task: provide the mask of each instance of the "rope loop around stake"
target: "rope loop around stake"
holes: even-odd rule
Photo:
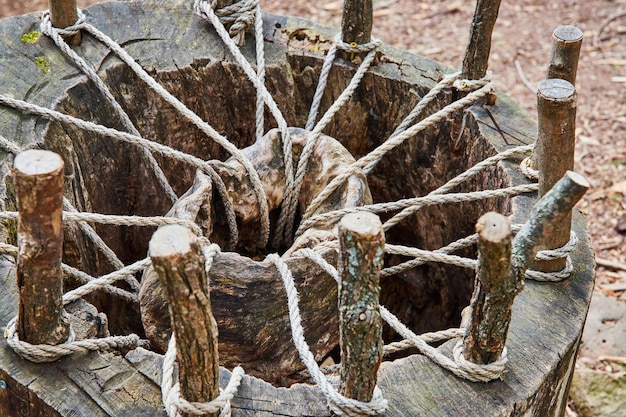
[[[14,317],[7,325],[5,332],[5,337],[9,346],[22,358],[35,363],[45,363],[52,362],[77,352],[96,351],[119,348],[133,349],[140,346],[144,347],[148,347],[148,342],[143,340],[137,335],[133,334],[125,336],[115,336],[96,339],[88,339],[77,341],[74,340],[74,332],[71,330],[70,337],[67,342],[57,345],[32,344],[20,340],[17,330],[17,317]]]
[[[50,11],[48,10],[44,11],[41,19],[40,28],[42,33],[48,36],[52,36],[52,34],[56,32],[58,35],[65,36],[72,36],[78,34],[84,27],[86,23],[86,18],[82,10],[78,8],[77,11],[77,21],[72,25],[65,28],[57,28],[52,25]]]
[[[243,378],[244,372],[243,368],[238,366],[233,369],[230,380],[225,389],[220,389],[220,395],[211,401],[207,402],[190,402],[183,398],[180,393],[180,386],[178,382],[174,382],[174,373],[176,357],[176,343],[175,334],[172,332],[162,366],[162,380],[161,385],[162,399],[169,417],[174,417],[181,416],[183,412],[198,415],[202,415],[220,412],[220,417],[231,417],[231,400],[237,392]]]
[[[530,180],[535,181],[539,180],[539,171],[532,168],[532,165],[531,156],[528,156],[521,161],[520,165],[520,169],[524,176]]]
[[[255,11],[258,6],[259,0],[242,0],[217,10],[217,0],[195,0],[193,8],[195,13],[202,16],[204,11],[201,3],[208,4],[223,25],[230,25],[228,32],[235,43],[239,46],[245,45],[245,32],[255,24]]]
[[[382,43],[381,39],[373,38],[370,42],[363,44],[347,43],[342,40],[342,33],[338,32],[334,37],[333,41],[337,48],[349,53],[358,53],[369,52],[379,47]]]
[[[535,259],[538,260],[553,260],[565,258],[566,262],[565,266],[561,271],[553,272],[545,272],[528,269],[526,272],[526,278],[541,282],[559,282],[568,278],[573,270],[573,265],[570,254],[577,244],[579,239],[574,231],[570,231],[570,239],[563,247],[550,250],[542,250],[537,253]]]

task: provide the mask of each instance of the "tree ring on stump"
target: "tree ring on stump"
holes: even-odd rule
[[[565,406],[566,393],[593,286],[594,264],[584,219],[575,212],[573,229],[581,240],[572,255],[575,270],[571,279],[555,284],[529,282],[515,301],[507,346],[509,361],[504,380],[478,385],[457,378],[422,355],[415,354],[382,363],[378,384],[390,405],[386,416],[419,415],[458,416],[561,415]],[[120,43],[158,81],[241,149],[254,143],[254,88],[228,53],[210,25],[193,14],[191,2],[179,0],[168,2],[125,2],[97,4],[83,11],[88,21]],[[0,415],[59,415],[165,415],[159,386],[162,355],[139,348],[124,354],[107,353],[76,355],[50,364],[33,366],[16,356],[3,340],[0,344],[0,377],[11,389],[0,393]],[[0,117],[0,133],[18,145],[42,147],[59,153],[65,161],[66,195],[80,211],[148,216],[165,214],[172,207],[136,147],[3,107]],[[505,96],[500,94],[489,110],[498,127],[481,106],[474,106],[424,131],[390,153],[366,177],[374,203],[424,195],[488,156],[534,140],[537,125]],[[39,29],[39,15],[31,14],[0,20],[4,40],[0,50],[4,94],[122,130],[120,122],[92,83],[44,36],[32,45],[19,41],[23,34]],[[423,95],[452,68],[383,44],[378,50],[378,64],[367,72],[354,96],[325,130],[358,159],[382,143]],[[297,18],[265,15],[264,28],[268,87],[291,126],[304,126],[326,51],[331,47],[336,30]],[[226,160],[226,153],[148,89],[101,44],[88,35],[74,49],[99,71],[143,136],[206,159]],[[457,326],[472,294],[473,272],[452,266],[430,263],[381,280],[381,302],[417,333]],[[488,210],[512,215],[514,224],[524,222],[535,199],[526,195],[510,199],[504,198],[424,208],[387,233],[387,242],[434,250],[473,232],[475,221]],[[328,416],[326,401],[318,388],[300,382],[284,389],[252,376],[245,376],[232,404],[233,415]],[[94,226],[125,264],[144,257],[153,228]],[[67,224],[64,261],[97,277],[113,269],[80,230]],[[108,316],[111,334],[142,333],[139,307],[105,294],[95,294],[87,299]],[[526,181],[513,162],[504,162],[454,190],[459,192],[521,184]],[[0,260],[0,325],[4,326],[15,315],[17,307],[14,268],[4,256]],[[321,106],[323,112],[346,86],[357,68],[339,59],[333,67]],[[196,172],[189,166],[157,156],[179,196],[192,186]],[[0,163],[2,201],[6,210],[15,208],[9,156],[5,154]],[[249,289],[246,303],[274,301],[281,294],[262,294]],[[433,101],[432,108],[441,108],[453,100],[450,90]],[[239,270],[240,258],[223,256],[224,269]],[[15,224],[7,221],[3,237],[14,244]],[[249,40],[241,51],[254,63],[254,42]],[[313,299],[303,282],[298,283],[302,301]],[[316,339],[304,315],[305,335],[310,344]],[[395,254],[386,258],[386,267],[407,259]],[[455,342],[451,340],[438,348],[448,354]],[[221,369],[220,383],[227,383],[231,372]],[[37,67],[43,56],[49,72]],[[388,341],[395,337],[388,329],[383,337]],[[305,260],[289,266],[306,268]],[[268,116],[266,129],[274,126]],[[254,350],[255,345],[236,348]]]

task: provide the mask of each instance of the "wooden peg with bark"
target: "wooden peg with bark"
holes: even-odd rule
[[[576,26],[570,25],[556,27],[553,33],[549,64],[547,72],[546,79],[551,79],[556,78],[565,80],[575,85],[579,57],[583,39],[583,31]]]
[[[516,279],[515,275],[511,273],[512,234],[509,219],[498,213],[490,212],[482,216],[475,225],[479,237],[478,244],[478,264],[477,277],[471,303],[471,317],[468,329],[464,339],[464,356],[473,363],[486,364],[493,362],[499,359],[504,348],[511,318],[512,308],[515,297],[523,287],[523,282]]]
[[[471,26],[469,43],[464,56],[461,78],[473,80],[481,79],[486,75],[491,45],[492,32],[495,25],[499,10],[501,0],[477,0],[476,6]]]
[[[177,358],[182,397],[191,402],[207,402],[216,398],[219,394],[218,328],[211,311],[210,294],[204,258],[197,238],[189,229],[178,225],[169,225],[160,228],[154,234],[149,245],[149,253],[153,266],[166,290],[169,306],[172,328],[176,336]]]
[[[73,25],[78,21],[78,10],[76,0],[49,0],[49,7],[51,23],[56,28],[63,29]],[[71,45],[78,45],[81,43],[82,37],[80,33],[69,36],[64,36],[65,41]]]
[[[574,87],[570,82],[559,79],[548,79],[540,83],[537,94],[538,120],[538,135],[533,155],[539,174],[539,197],[544,196],[563,176],[568,170],[572,170],[574,165],[576,114],[576,105],[577,95]],[[561,247],[569,241],[571,228],[571,213],[564,217],[561,224],[555,225],[554,232],[547,237],[541,249],[553,249]],[[565,258],[546,261],[540,261],[535,268],[545,272],[553,272],[562,270],[565,265]]]
[[[370,42],[373,23],[373,0],[344,0],[344,5],[341,28],[342,32],[342,38],[343,42],[353,45],[362,45]],[[354,54],[346,54],[348,59],[352,60]],[[366,54],[361,54],[363,58]]]
[[[383,356],[382,323],[379,306],[380,289],[379,282],[379,274],[384,262],[384,233],[380,219],[374,214],[367,212],[347,214],[339,223],[339,238],[340,246],[338,268],[341,281],[339,296],[340,337],[341,359],[341,391],[344,396],[366,402],[371,400],[377,381],[377,373]]]
[[[21,340],[34,344],[56,345],[65,342],[70,334],[69,320],[63,308],[63,283],[62,268],[63,240],[62,207],[64,183],[64,162],[60,156],[52,152],[40,150],[29,150],[16,155],[13,171],[19,213],[17,235],[18,245],[17,268],[17,279],[19,294],[18,330]]]

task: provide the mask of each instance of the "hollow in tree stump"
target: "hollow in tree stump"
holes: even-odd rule
[[[389,404],[387,417],[414,415],[453,416],[561,416],[564,410],[569,382],[593,286],[594,264],[584,220],[576,211],[572,224],[581,241],[572,254],[575,269],[570,279],[551,285],[528,282],[514,303],[508,341],[509,362],[505,379],[479,385],[456,378],[422,355],[414,354],[381,364],[377,382]],[[162,84],[241,149],[254,143],[254,89],[209,25],[193,14],[191,2],[178,0],[169,2],[125,2],[96,4],[84,11],[87,20],[119,42]],[[284,337],[289,332],[285,294],[271,264],[262,262],[264,252],[246,253],[242,251],[218,254],[209,279],[223,288],[212,291],[212,309],[220,326],[220,342],[221,358],[264,350],[273,361],[250,366],[250,372],[271,373],[283,359],[290,364],[270,383],[247,374],[232,402],[233,416],[328,416],[327,404],[319,389],[295,379],[301,367]],[[99,416],[164,415],[159,386],[162,355],[139,348],[129,352],[78,355],[42,366],[23,361],[0,341],[0,378],[8,387],[0,390],[0,415],[49,417],[74,415]],[[4,107],[0,115],[0,133],[20,146],[41,146],[59,153],[65,161],[66,195],[79,211],[142,215],[165,215],[172,207],[151,170],[146,169],[143,153],[136,147],[38,117],[29,117]],[[496,129],[489,116],[480,107],[470,107],[462,140],[454,142],[463,114],[426,130],[389,154],[366,177],[373,201],[391,201],[427,193],[484,158],[509,149],[508,143],[533,143],[537,125],[501,93],[490,110],[501,129]],[[77,117],[121,129],[120,122],[93,85],[45,36],[32,44],[20,42],[22,35],[40,27],[36,14],[0,20],[2,36],[0,74],[4,94],[63,111]],[[357,159],[382,143],[417,102],[416,93],[422,97],[451,68],[383,44],[379,49],[380,63],[367,72],[355,96],[324,131]],[[329,49],[336,31],[301,19],[267,15],[264,24],[268,87],[291,126],[304,126],[325,52]],[[73,47],[102,75],[143,136],[206,159],[224,162],[228,171],[227,154],[150,90],[93,38],[85,35],[80,46]],[[427,264],[381,280],[381,302],[417,333],[457,326],[472,294],[473,271],[437,264]],[[512,213],[513,224],[525,221],[535,198],[527,195],[509,199],[503,198],[425,208],[385,234],[387,242],[434,250],[472,232],[477,219],[486,212]],[[312,316],[336,317],[336,282],[328,275],[305,276],[295,284],[300,292],[306,337],[310,344],[324,345],[317,360],[332,358],[338,329],[311,327]],[[154,228],[96,226],[97,231],[126,265],[145,256]],[[139,307],[98,293],[89,300],[108,316],[111,333],[144,332]],[[96,276],[113,268],[80,231],[66,238],[64,261]],[[0,260],[0,326],[4,326],[17,312],[17,292],[14,267],[4,256]],[[504,162],[457,191],[522,184],[525,180],[512,162]],[[193,190],[196,168],[156,155],[178,196]],[[334,65],[321,106],[323,112],[339,94],[356,70],[349,61]],[[2,154],[0,196],[6,210],[15,207],[9,155]],[[244,305],[252,315],[256,309],[274,312],[276,321],[260,333],[258,327],[248,330],[240,314]],[[309,273],[314,267],[295,255],[289,267]],[[273,344],[236,343],[235,333],[253,340],[260,335]],[[210,218],[223,219],[224,212],[213,189],[209,195],[216,202]],[[241,51],[254,62],[254,43],[248,41]],[[211,223],[216,234],[225,238],[222,220]],[[452,94],[441,94],[433,105],[447,105]],[[220,386],[229,381],[230,371],[220,368]],[[394,254],[386,259],[388,267],[405,259]],[[237,275],[245,267],[258,274],[247,278]],[[306,292],[312,282],[329,291]],[[258,233],[258,224],[252,219],[244,228]],[[14,231],[7,226],[5,240],[14,243]],[[389,329],[382,329],[387,342],[396,337]],[[270,294],[258,291],[261,284],[274,289]],[[449,354],[453,341],[438,348]],[[201,222],[209,213],[197,210]],[[230,370],[233,362],[221,362]],[[268,120],[266,130],[275,126]]]

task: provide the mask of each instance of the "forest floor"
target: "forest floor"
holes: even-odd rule
[[[510,96],[536,119],[536,86],[544,79],[549,57],[552,32],[559,25],[574,24],[584,32],[584,38],[576,84],[578,95],[577,124],[576,170],[590,181],[592,188],[578,206],[587,216],[598,263],[596,291],[619,303],[613,309],[626,305],[626,160],[626,0],[518,0],[514,2],[502,2],[493,37],[489,69],[493,72],[497,88]],[[387,43],[456,67],[461,66],[475,4],[475,0],[374,0],[374,35]],[[262,8],[273,13],[298,16],[328,25],[340,26],[343,0],[307,1],[261,0]],[[46,9],[47,0],[0,0],[0,17]],[[613,373],[625,371],[617,362],[593,360],[586,360],[592,367]],[[77,0],[80,7],[97,2],[92,0]],[[626,346],[623,352],[617,352],[617,356],[626,356]],[[570,415],[577,415],[574,407]]]

